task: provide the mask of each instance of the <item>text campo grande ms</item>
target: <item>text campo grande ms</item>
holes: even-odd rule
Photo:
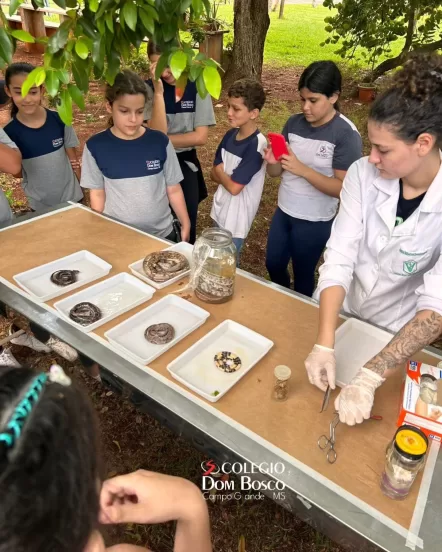
[[[247,500],[263,500],[264,496],[263,491],[271,491],[273,500],[285,500],[285,484],[277,478],[285,472],[285,465],[281,462],[272,463],[250,464],[238,462],[225,462],[218,466],[213,460],[209,460],[201,463],[201,467],[203,472],[202,481],[202,489],[204,498],[213,501],[222,501],[239,500],[243,497]],[[271,475],[276,478],[266,481],[261,481],[252,477],[253,475],[258,473]],[[235,475],[237,480],[221,476],[224,475]]]

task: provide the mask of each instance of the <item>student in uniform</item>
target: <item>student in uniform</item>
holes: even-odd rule
[[[199,488],[186,479],[144,470],[118,476],[104,481],[104,467],[99,451],[99,435],[94,410],[85,394],[75,386],[59,366],[53,365],[47,373],[36,373],[28,368],[5,367],[0,372],[0,550],[12,552],[148,552],[148,548],[125,544],[119,544],[106,548],[100,532],[100,525],[138,523],[153,524],[175,521],[174,552],[212,552],[208,507]]]
[[[368,134],[372,146],[370,156],[359,160],[348,170],[341,195],[341,205],[328,243],[315,297],[320,300],[319,327],[316,343],[305,363],[310,383],[325,391],[328,384],[335,389],[336,362],[334,352],[335,332],[341,308],[357,317],[395,332],[395,337],[381,352],[360,368],[355,377],[341,392],[335,403],[342,422],[353,425],[369,418],[376,390],[395,369],[405,363],[424,347],[433,342],[442,333],[442,169],[441,165],[442,127],[442,57],[435,54],[428,57],[418,56],[408,62],[394,78],[392,86],[372,104],[368,122]]]
[[[257,127],[257,120],[265,102],[266,96],[262,86],[257,80],[247,78],[236,81],[228,90],[228,121],[233,128],[226,133],[217,149],[212,170],[211,177],[219,186],[214,196],[211,213],[211,217],[217,226],[229,230],[232,234],[237,251],[237,266],[239,266],[240,253],[245,239],[249,232],[259,206],[263,189],[265,176],[265,165],[263,157],[267,142],[264,136]]]
[[[22,155],[22,184],[32,210],[36,211],[68,201],[79,201],[84,197],[79,184],[80,166],[77,156],[76,148],[79,144],[74,128],[64,125],[57,112],[42,107],[42,87],[33,86],[26,97],[22,97],[22,86],[28,75],[35,68],[29,63],[14,63],[8,66],[5,74],[6,92],[12,101],[11,120],[4,129],[12,141],[16,143]]]
[[[282,176],[278,197],[278,206],[271,223],[267,245],[266,266],[272,281],[290,289],[289,261],[293,263],[294,279],[294,290],[310,297],[314,289],[314,273],[331,231],[332,223],[337,211],[342,182],[350,165],[362,156],[362,140],[354,124],[340,113],[338,103],[342,82],[341,72],[332,61],[319,61],[308,66],[302,74],[298,84],[303,112],[289,118],[282,132],[288,144],[289,153],[277,162],[270,147],[264,157],[268,161],[267,172],[272,177]]]
[[[188,242],[190,233],[190,223],[182,190],[179,183],[182,179],[182,173],[172,144],[168,137],[161,132],[143,127],[143,117],[147,95],[147,88],[143,80],[133,72],[127,70],[117,75],[114,84],[106,89],[107,110],[112,116],[110,128],[97,134],[88,140],[83,151],[82,176],[81,184],[85,188],[89,188],[91,207],[98,212],[106,214],[156,236],[178,242],[179,237],[173,227],[172,207],[181,224],[181,239]]]
[[[163,71],[161,78],[164,89],[164,96],[168,127],[168,135],[176,151],[183,175],[181,183],[191,224],[190,243],[194,244],[196,237],[196,231],[198,204],[207,197],[207,190],[200,163],[197,156],[196,147],[206,145],[208,137],[208,128],[216,123],[212,102],[210,95],[203,99],[199,96],[194,82],[188,81],[184,91],[179,90],[175,87],[176,82],[169,68]],[[144,118],[149,121],[152,115],[152,99],[154,94],[152,82],[147,80],[148,96]],[[149,42],[148,49],[149,59],[153,64],[157,63],[161,55],[161,51],[155,43]]]
[[[0,171],[5,173],[16,174],[20,171],[21,165],[21,155],[17,148],[16,144],[7,136],[3,129],[0,129]],[[3,191],[0,188],[0,227],[5,223],[7,223],[11,221],[13,217],[8,201]]]

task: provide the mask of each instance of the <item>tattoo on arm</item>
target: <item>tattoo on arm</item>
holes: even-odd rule
[[[442,316],[433,311],[426,310],[416,314],[414,318],[403,327],[383,350],[370,360],[365,366],[367,368],[382,376],[386,370],[391,370],[403,364],[411,358],[417,352],[437,339],[442,332]]]

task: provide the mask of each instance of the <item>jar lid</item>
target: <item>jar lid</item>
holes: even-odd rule
[[[417,428],[410,426],[404,425],[396,431],[395,440],[396,449],[413,459],[418,459],[426,454],[428,446],[428,440],[424,433]]]
[[[275,367],[274,372],[275,377],[279,380],[283,381],[289,379],[291,376],[291,369],[287,366],[283,365],[279,365]]]

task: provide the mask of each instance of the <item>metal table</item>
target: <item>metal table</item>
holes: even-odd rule
[[[389,552],[401,552],[409,550],[406,546],[407,531],[387,519],[374,509],[370,510],[348,498],[347,494],[316,479],[313,470],[311,474],[289,463],[284,455],[278,455],[257,440],[235,428],[189,400],[162,382],[141,371],[125,359],[60,319],[56,315],[0,281],[0,301],[94,360],[103,368],[102,375],[103,382],[115,392],[129,398],[137,408],[151,415],[165,426],[191,442],[193,446],[215,460],[219,464],[226,462],[246,462],[251,465],[284,463],[286,470],[277,478],[285,484],[285,496],[271,491],[261,491],[319,531],[343,546],[354,547],[358,550],[385,550]],[[439,454],[419,534],[425,552],[439,552],[442,542],[442,525],[438,521],[442,507],[442,455]],[[266,473],[250,473],[251,480],[268,481],[274,479]],[[43,213],[26,215],[10,223],[16,224]],[[258,277],[252,277],[257,280],[287,293],[287,291]],[[440,351],[430,348],[426,350],[440,357]],[[61,205],[45,212],[55,211],[67,205]]]

